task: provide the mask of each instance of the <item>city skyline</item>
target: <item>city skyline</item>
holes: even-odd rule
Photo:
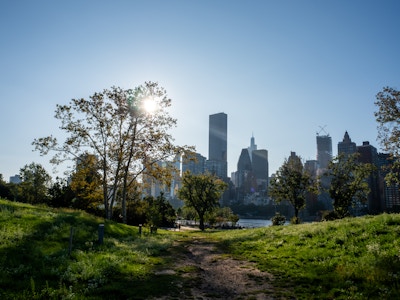
[[[0,6],[0,24],[2,39],[0,54],[1,141],[0,154],[0,171],[6,181],[31,161],[42,164],[53,177],[63,176],[62,172],[52,173],[49,156],[42,157],[33,151],[32,141],[36,138],[53,134],[61,140],[65,137],[58,129],[60,125],[53,115],[57,104],[66,104],[73,98],[87,98],[94,93],[117,85],[126,89],[137,87],[147,81],[155,81],[165,88],[172,101],[171,116],[177,119],[177,127],[171,132],[177,145],[194,145],[198,153],[208,156],[208,115],[223,112],[228,115],[227,142],[228,176],[235,170],[242,148],[248,147],[250,139],[254,134],[258,148],[268,150],[270,174],[274,173],[293,150],[305,160],[316,159],[317,149],[315,138],[321,127],[325,127],[335,146],[347,131],[358,146],[367,140],[381,152],[381,148],[377,140],[377,126],[374,116],[376,95],[385,85],[399,89],[400,67],[400,42],[396,37],[400,30],[400,20],[397,16],[400,6],[400,2],[392,0],[382,2],[367,0],[321,2],[312,0],[298,1],[289,0],[277,1],[252,0],[248,1],[223,0],[185,1],[173,0],[125,1],[75,1],[59,2],[39,0],[35,1],[1,1]],[[338,150],[333,146],[333,156]]]

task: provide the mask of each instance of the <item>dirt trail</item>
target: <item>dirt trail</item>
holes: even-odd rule
[[[195,238],[191,243],[185,244],[186,252],[176,257],[172,269],[160,271],[160,273],[168,274],[181,274],[183,280],[179,284],[180,291],[179,299],[266,299],[274,299],[274,293],[272,285],[273,275],[258,270],[253,263],[243,261],[235,260],[225,255],[217,249],[215,243],[206,240],[201,238]]]

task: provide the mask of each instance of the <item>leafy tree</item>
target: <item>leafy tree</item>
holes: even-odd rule
[[[205,214],[212,211],[216,207],[219,205],[219,200],[227,186],[227,184],[214,175],[208,174],[202,174],[194,175],[187,171],[184,174],[182,180],[182,186],[178,192],[178,197],[185,201],[186,206],[194,208],[198,215],[200,224],[199,227],[203,232],[205,228],[204,223]]]
[[[31,164],[27,165],[20,169],[20,176],[22,181],[20,185],[21,191],[21,199],[26,202],[31,203],[46,203],[49,198],[47,193],[51,183],[51,176],[47,172],[42,165],[38,164],[32,162]]]
[[[294,218],[294,223],[299,223],[298,212],[305,207],[307,192],[316,192],[314,182],[312,177],[304,167],[300,157],[293,153],[289,158],[285,160],[283,164],[276,173],[276,176],[271,179],[269,191],[270,196],[278,203],[285,200],[289,201],[293,207],[295,215]]]
[[[157,198],[149,197],[147,199],[149,202],[149,207],[146,215],[147,219],[147,223],[152,226],[160,226],[171,227],[174,225],[176,218],[176,212],[168,201],[162,192]]]
[[[0,176],[0,198],[3,198],[11,200],[13,199],[12,194],[12,192],[10,188],[10,185],[5,182],[1,173]]]
[[[90,212],[96,209],[102,202],[101,177],[100,173],[98,171],[98,163],[95,155],[85,154],[78,159],[77,158],[76,170],[71,177],[70,187],[76,196],[73,201],[72,207]]]
[[[400,91],[394,89],[389,87],[384,87],[376,96],[375,104],[379,109],[374,113],[378,124],[378,139],[384,150],[390,154],[392,163],[389,172],[386,176],[387,183],[395,183],[400,184]]]
[[[176,125],[176,120],[171,117],[167,110],[171,106],[171,101],[167,96],[166,91],[153,82],[146,82],[145,84],[134,89],[125,90],[117,87],[95,93],[87,99],[72,99],[68,105],[57,105],[55,117],[61,121],[60,129],[66,133],[67,137],[61,145],[54,136],[35,139],[32,144],[44,156],[51,151],[55,153],[51,161],[56,164],[72,158],[78,158],[84,153],[89,153],[97,157],[101,176],[102,192],[106,218],[111,218],[114,205],[117,200],[117,194],[121,197],[123,223],[127,222],[126,204],[130,186],[136,184],[140,176],[147,175],[161,180],[169,172],[153,166],[158,162],[169,159],[189,147],[179,147],[174,145],[169,130]],[[157,109],[150,112],[146,107],[150,106]]]
[[[56,207],[71,207],[72,203],[72,201],[75,197],[75,195],[71,189],[70,185],[68,184],[67,180],[63,179],[57,177],[56,180],[51,186],[48,190],[49,198],[50,196],[49,202],[49,206]]]
[[[374,168],[371,164],[362,163],[358,162],[358,153],[347,155],[341,153],[329,163],[326,174],[324,175],[330,177],[330,185],[328,189],[328,193],[333,200],[334,214],[339,218],[343,218],[349,215],[349,208],[355,205],[358,201],[365,202],[370,191],[367,180]]]

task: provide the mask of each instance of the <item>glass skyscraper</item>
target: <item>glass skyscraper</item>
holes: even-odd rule
[[[227,114],[223,113],[218,113],[209,116],[209,147],[208,160],[206,164],[208,171],[214,174],[223,179],[227,178]]]

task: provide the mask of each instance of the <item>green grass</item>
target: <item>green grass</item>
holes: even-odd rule
[[[103,220],[79,211],[43,207],[0,200],[0,299],[143,299],[162,296],[168,291],[171,299],[178,298],[181,287],[187,288],[191,283],[183,278],[185,274],[197,272],[196,266],[182,267],[174,274],[157,275],[156,270],[168,268],[179,252],[186,251],[185,246],[194,236],[214,240],[224,251],[224,255],[255,262],[259,269],[273,274],[272,283],[276,299],[396,299],[400,293],[400,214],[385,214],[373,217],[351,218],[338,221],[241,230],[194,232],[174,232],[161,230],[151,236],[146,228],[140,237],[137,228]],[[99,223],[105,223],[104,244],[98,244],[98,227]],[[70,228],[73,227],[73,241],[71,254],[69,252]]]
[[[161,231],[156,235],[150,235],[145,231],[142,236],[138,236],[138,228],[112,222],[105,222],[105,235],[103,244],[98,244],[98,225],[105,220],[77,211],[59,210],[0,200],[0,299],[99,299],[106,295],[108,299],[142,299],[146,297],[162,295],[173,280],[178,280],[172,276],[155,276],[154,271],[159,265],[166,264],[168,250],[177,234]],[[73,237],[72,250],[69,255],[70,228],[73,227]]]
[[[233,253],[236,257],[256,262],[261,270],[270,272],[275,275],[274,285],[284,291],[293,290],[292,295],[299,299],[392,299],[397,298],[400,292],[400,216],[396,214],[384,214],[374,217],[350,218],[339,221],[263,228],[238,232],[234,234],[223,232],[216,234],[214,238],[221,240],[225,251]]]

